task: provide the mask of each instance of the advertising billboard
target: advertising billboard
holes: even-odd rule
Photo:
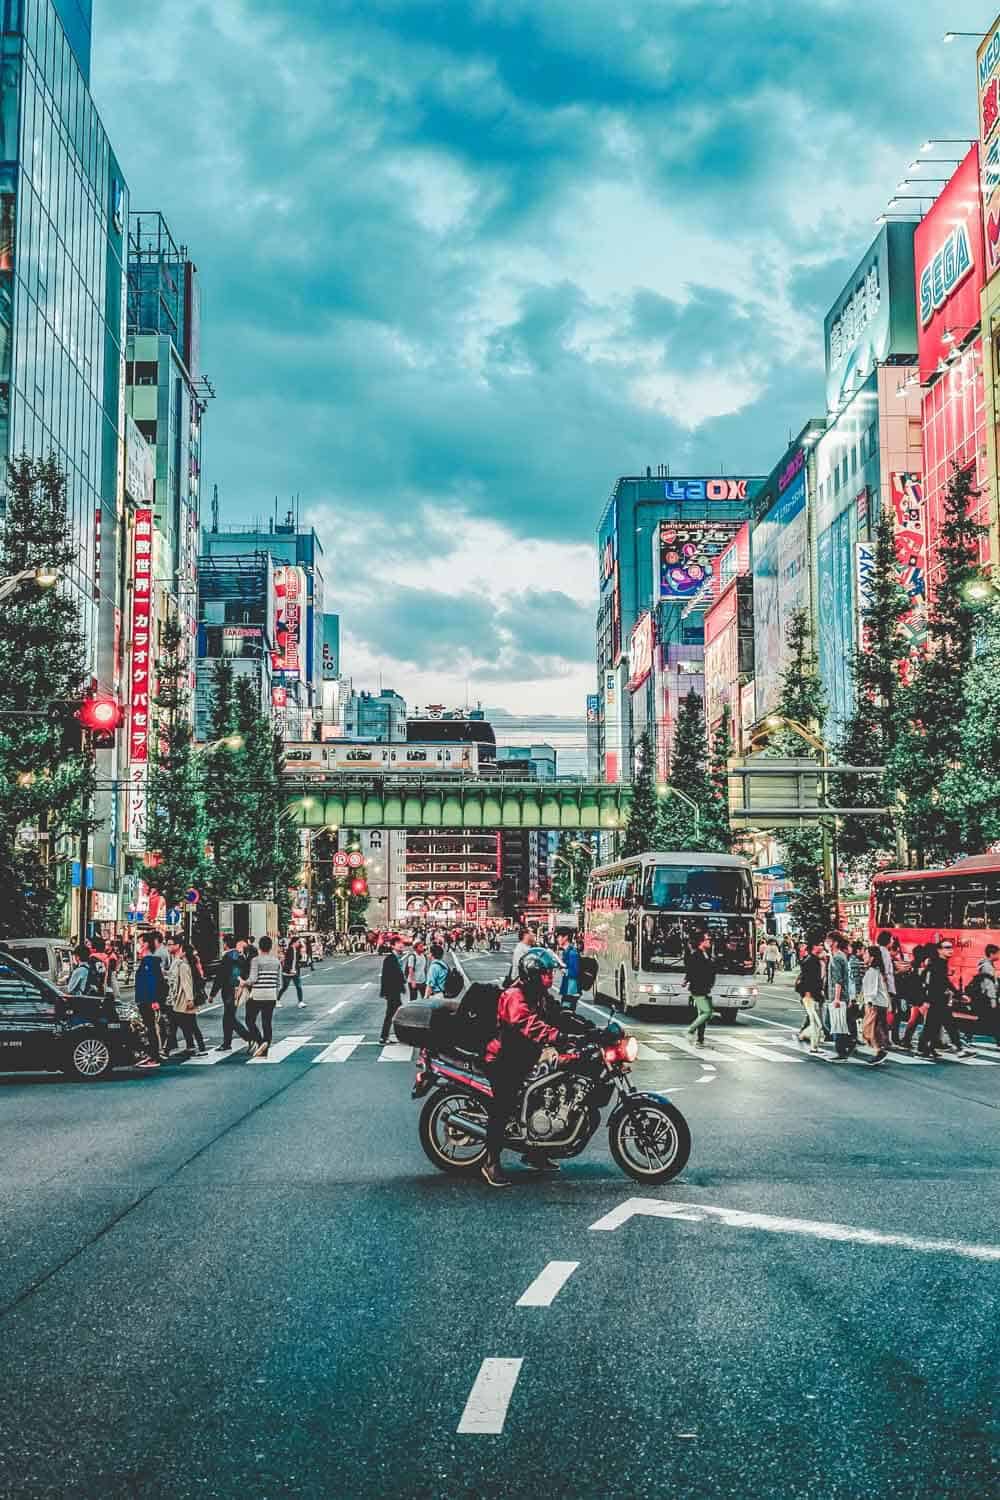
[[[599,584],[601,599],[610,598],[611,620],[611,658],[615,663],[619,660],[622,650],[621,600],[618,551],[617,510],[617,500],[613,500],[603,521],[598,537]]]
[[[274,569],[273,579],[274,595],[274,649],[272,653],[272,671],[299,678],[304,672],[304,635],[307,594],[307,582],[304,570],[297,566],[282,566]]]
[[[913,223],[894,222],[885,224],[827,315],[824,324],[826,358],[827,410],[838,411],[879,364],[891,355],[916,354],[917,347],[914,274]]]
[[[927,648],[927,537],[926,504],[923,482],[920,476],[904,473],[893,473],[890,478],[895,527],[895,549],[900,584],[908,596],[909,608],[900,623],[905,652],[899,664],[902,681],[909,682],[912,674],[912,664]]]
[[[817,544],[818,612],[817,637],[820,676],[824,686],[828,710],[832,720],[841,724],[850,716],[852,686],[848,667],[854,648],[854,540],[851,529],[852,508],[840,513],[820,535]]]
[[[985,259],[985,276],[988,281],[1000,266],[1000,19],[997,20],[977,51],[977,69],[979,112],[979,151],[981,174],[981,196]]]
[[[705,715],[709,733],[714,733],[718,729],[725,707],[729,708],[732,720],[737,717],[738,703],[739,655],[738,621],[735,608],[736,596],[734,590],[731,596],[733,607],[728,619],[718,626],[711,640],[706,639],[704,658],[705,698]]]
[[[720,558],[742,528],[739,521],[694,521],[689,522],[661,521],[658,533],[658,556],[659,600],[676,603],[690,600],[714,580],[717,587],[720,575]]]
[[[153,583],[153,509],[143,508],[136,511],[133,532],[132,595],[132,642],[130,688],[129,759],[132,765],[148,761],[152,663],[151,630]]]
[[[153,507],[155,498],[155,453],[143,436],[132,417],[126,414],[126,446],[125,485],[127,496],[139,507]]]
[[[635,692],[646,682],[652,670],[655,639],[655,624],[652,612],[647,611],[639,620],[633,630],[629,642],[629,654],[630,677],[627,685],[630,692]]]
[[[340,619],[338,614],[323,614],[323,644],[321,681],[326,682],[336,681],[340,675]]]
[[[803,467],[758,522],[752,534],[756,701],[760,715],[769,712],[777,702],[785,663],[787,627],[792,615],[809,605],[808,519],[806,500],[806,472]]]
[[[739,576],[749,572],[750,562],[750,522],[744,522],[740,526],[734,538],[721,555],[719,563],[719,583],[722,588]]]
[[[928,213],[915,230],[914,245],[918,308],[918,351],[921,383],[926,384],[934,373],[939,361],[965,340],[967,333],[980,324],[980,296],[986,277],[979,181],[979,147],[973,145]],[[945,338],[950,331],[955,338]]]

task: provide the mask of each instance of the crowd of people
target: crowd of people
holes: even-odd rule
[[[821,1054],[823,1041],[833,1041],[836,1062],[846,1062],[862,1042],[872,1052],[867,1061],[872,1067],[885,1063],[891,1050],[917,1054],[932,1062],[945,1050],[963,1058],[972,1055],[967,1045],[972,1028],[1000,1043],[1000,988],[996,963],[1000,949],[988,944],[966,998],[952,980],[949,966],[954,945],[948,938],[916,947],[908,960],[898,941],[887,931],[880,932],[874,945],[832,931],[801,944],[799,974],[795,986],[805,1015],[798,1039],[814,1055]]]

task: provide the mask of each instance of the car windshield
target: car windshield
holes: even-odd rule
[[[653,865],[646,870],[643,905],[646,909],[664,911],[749,913],[754,910],[754,897],[752,881],[748,871],[736,868],[722,868],[700,865]]]

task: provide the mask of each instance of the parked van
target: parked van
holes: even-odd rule
[[[72,949],[68,940],[57,938],[6,939],[2,945],[4,949],[60,989],[64,989],[73,967]]]

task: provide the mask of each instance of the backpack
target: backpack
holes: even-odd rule
[[[84,994],[103,997],[105,993],[107,974],[103,960],[97,954],[92,954],[87,962],[88,976]]]
[[[457,969],[450,968],[445,978],[443,988],[443,994],[446,999],[458,999],[465,987],[465,982],[461,972]]]
[[[593,955],[580,955],[578,970],[578,983],[581,994],[591,990],[596,983],[598,972],[598,961]]]

